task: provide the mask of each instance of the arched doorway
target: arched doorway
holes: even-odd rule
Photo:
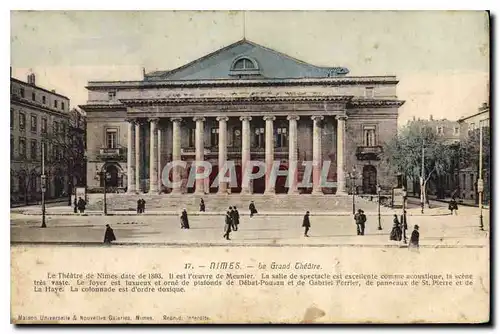
[[[116,165],[112,164],[106,166],[105,171],[107,175],[106,184],[107,187],[119,187],[119,171]],[[104,179],[101,179],[101,187],[104,187]]]
[[[377,172],[376,168],[372,165],[367,165],[363,167],[363,193],[368,194],[376,194],[377,190]]]
[[[287,179],[288,175],[280,175],[276,177],[275,192],[277,194],[284,194],[288,192],[288,188],[286,184]],[[288,163],[286,162],[281,162],[279,168],[279,172],[288,171]]]

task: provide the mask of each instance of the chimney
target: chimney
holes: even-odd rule
[[[416,121],[416,116],[413,116],[413,121]]]
[[[33,85],[35,85],[35,75],[34,73],[30,73],[27,78],[27,80],[28,84]]]
[[[432,120],[433,122],[433,115],[431,114],[429,118],[431,122]]]
[[[52,93],[56,93],[56,90],[52,89],[51,91]]]

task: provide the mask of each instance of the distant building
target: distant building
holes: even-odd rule
[[[483,136],[485,137],[490,135],[490,108],[487,103],[483,103],[476,113],[462,118],[458,120],[461,130],[461,141],[464,142],[474,136],[477,140],[480,127],[483,129]],[[473,161],[465,166],[461,166],[458,177],[459,181],[459,197],[466,199],[473,199],[477,200],[478,195],[477,190],[478,171],[479,169],[479,161]],[[487,202],[490,197],[490,164],[483,161],[484,197]],[[489,138],[487,138],[486,143],[490,144]]]
[[[11,149],[11,167],[10,171],[11,193],[11,203],[25,203],[39,201],[41,194],[42,145],[45,153],[45,172],[47,179],[46,198],[56,198],[67,194],[69,177],[66,157],[71,156],[69,152],[68,140],[77,133],[72,127],[69,97],[50,91],[36,85],[35,74],[29,74],[26,82],[11,77],[11,105],[10,109]],[[78,111],[75,118],[80,119],[78,126],[84,126],[80,131],[81,137],[85,135],[85,123],[80,120],[86,116]],[[76,165],[81,161],[72,161]],[[78,135],[73,141],[78,142]],[[83,154],[79,159],[83,159]]]

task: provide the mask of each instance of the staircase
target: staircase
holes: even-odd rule
[[[146,211],[165,211],[180,210],[185,208],[189,211],[199,211],[199,205],[201,197],[205,200],[206,211],[223,211],[227,210],[229,206],[235,206],[240,210],[247,210],[249,203],[253,200],[258,211],[277,211],[281,212],[314,211],[325,211],[348,212],[352,211],[352,197],[345,195],[314,195],[310,194],[296,195],[288,195],[284,194],[268,195],[259,194],[245,195],[238,194],[222,195],[210,194],[201,196],[192,194],[175,195],[171,194],[154,195],[144,194],[137,195],[131,194],[107,194],[107,206],[108,210],[117,211],[135,211],[137,206],[137,200],[142,197],[146,202]],[[89,194],[88,210],[102,210],[103,204],[103,194]],[[376,212],[377,208],[377,203],[356,196],[356,209],[360,208],[366,211]],[[382,211],[386,211],[386,208],[381,208]]]

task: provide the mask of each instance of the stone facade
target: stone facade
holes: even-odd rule
[[[248,41],[240,41],[172,71],[163,71],[145,74],[142,81],[88,82],[89,98],[87,104],[81,107],[87,112],[88,187],[102,187],[101,172],[108,172],[111,186],[133,193],[137,192],[256,193],[347,193],[352,187],[347,175],[355,167],[355,181],[358,192],[375,192],[377,182],[388,188],[395,186],[395,177],[380,165],[383,143],[397,133],[398,108],[404,103],[396,98],[397,79],[393,76],[363,77],[346,76],[348,70],[340,67],[327,68],[310,65]],[[186,186],[189,170],[173,169],[170,180],[183,180],[181,187],[166,188],[161,181],[162,171],[166,164],[178,160],[186,161],[189,167],[197,161],[209,161],[214,167],[208,180],[198,180],[194,186]],[[284,177],[279,177],[275,184],[268,182],[267,175],[246,185],[241,178],[241,168],[250,160],[259,160],[270,166],[275,159],[281,162],[280,170],[288,170],[294,183],[285,188]],[[223,183],[208,189],[208,184],[213,184],[218,168],[226,161],[235,161],[238,184],[231,186]],[[311,176],[312,186],[299,187],[305,172],[303,161],[314,161]],[[335,184],[335,188],[322,187],[319,176],[322,169],[330,161],[327,179]],[[279,69],[281,63],[285,68]]]

